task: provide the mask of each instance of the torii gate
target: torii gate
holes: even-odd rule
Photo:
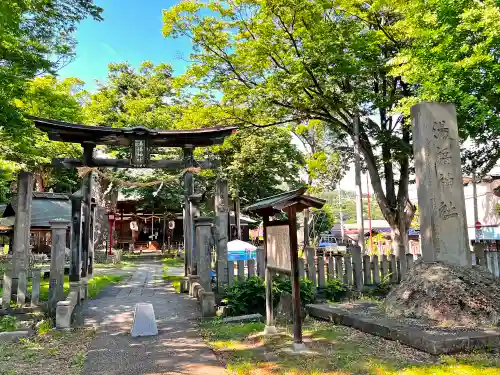
[[[236,131],[237,127],[218,127],[199,129],[173,130],[150,129],[145,127],[123,128],[114,128],[106,126],[90,126],[34,117],[29,117],[38,129],[47,133],[50,140],[55,141],[81,144],[83,148],[83,159],[61,158],[53,158],[53,165],[66,168],[79,167],[145,168],[186,169],[183,177],[184,189],[184,238],[185,260],[185,275],[195,272],[192,268],[194,235],[193,222],[193,213],[190,207],[190,198],[194,193],[193,175],[189,168],[198,167],[204,169],[216,168],[215,164],[209,160],[195,161],[192,153],[196,147],[204,147],[223,143],[225,138]],[[81,216],[77,214],[78,218],[73,217],[71,248],[73,260],[70,271],[70,281],[80,281],[80,277],[85,278],[92,266],[92,259],[89,263],[89,253],[92,230],[91,223],[92,176],[88,173],[82,184],[84,226],[80,238]],[[220,240],[217,245],[218,255],[227,267],[227,217],[227,187],[219,182],[216,207],[219,227]],[[97,145],[129,147],[131,151],[130,160],[94,158],[93,151]],[[179,147],[183,149],[183,160],[150,160],[150,151],[151,147]],[[227,274],[221,264],[217,266],[218,280],[224,279],[222,273]],[[80,273],[79,269],[79,259],[83,260]],[[81,250],[79,245],[81,237]]]

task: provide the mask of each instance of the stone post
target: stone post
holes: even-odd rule
[[[18,276],[21,271],[27,272],[29,265],[29,257],[31,252],[30,245],[31,210],[32,205],[33,185],[34,185],[33,174],[26,172],[21,172],[18,176],[16,202],[16,207],[13,238],[12,261],[11,279],[12,283],[12,299],[17,292],[18,288]]]
[[[93,176],[91,171],[84,178],[82,184],[83,208],[82,215],[83,213],[82,240],[82,247],[81,258],[82,262],[81,277],[86,278],[89,271],[89,250],[91,238],[91,209],[93,186]],[[84,165],[92,166],[93,151],[95,146],[94,144],[84,143],[83,146],[84,151],[83,156]]]
[[[461,166],[459,138],[455,106],[451,104],[425,102],[416,105],[411,108],[415,162],[415,168],[420,216],[420,227],[423,261],[428,262],[440,261],[446,263],[462,266],[471,266],[471,256],[469,248]]]
[[[71,249],[71,260],[69,278],[70,282],[80,282],[81,257],[81,252],[82,240],[81,236],[82,224],[82,196],[71,195],[72,214],[70,243]]]
[[[201,195],[194,195],[194,194],[188,197],[189,203],[189,207],[190,217],[192,221],[193,229],[190,231],[191,235],[190,243],[191,245],[191,257],[190,255],[191,263],[191,275],[198,274],[198,268],[200,260],[200,249],[197,245],[196,223],[195,219],[196,220],[200,215],[199,205],[201,201]]]
[[[200,277],[200,284],[206,292],[212,292],[211,281],[211,252],[212,248],[211,243],[211,233],[212,219],[205,217],[199,217],[194,219],[196,230],[196,243],[199,250],[199,255],[200,255],[197,270]]]
[[[4,273],[3,282],[3,286],[2,284],[3,289],[2,294],[2,309],[6,309],[10,307],[10,303],[12,295],[12,279],[8,273]]]
[[[69,223],[70,222],[63,220],[50,221],[52,233],[51,261],[50,272],[49,297],[49,311],[55,312],[57,304],[57,302],[64,299],[64,266],[66,242],[66,234]]]
[[[227,252],[227,245],[229,237],[229,214],[228,191],[227,180],[217,179],[216,183],[215,200],[215,208],[216,216],[215,221],[217,237],[216,244],[216,256],[217,262],[216,266],[217,278],[217,290],[220,294],[223,291],[224,285],[229,283],[228,277]]]
[[[184,236],[185,268],[185,276],[191,274],[192,260],[191,261],[192,250],[193,228],[193,219],[192,221],[189,198],[194,192],[193,175],[190,171],[185,171],[183,179],[184,185],[184,208],[183,212]],[[185,168],[193,167],[194,163],[193,154],[194,147],[191,145],[187,145],[183,148]]]
[[[31,300],[31,304],[32,308],[37,306],[39,302],[41,281],[41,273],[40,269],[34,269],[32,272],[32,285]]]
[[[89,235],[88,254],[88,277],[92,279],[93,273],[93,265],[95,260],[94,255],[94,242],[95,240],[94,235],[96,208],[96,203],[92,201],[91,205],[90,216],[90,231]]]

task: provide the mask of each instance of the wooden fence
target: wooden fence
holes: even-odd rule
[[[320,289],[326,287],[328,280],[339,279],[348,285],[360,290],[365,286],[371,286],[379,284],[385,280],[390,283],[399,283],[402,277],[401,260],[394,255],[361,255],[361,251],[359,246],[347,243],[342,243],[338,246],[346,246],[346,252],[321,256],[316,256],[316,248],[306,248],[303,255],[299,257],[299,277],[305,277],[312,281],[313,285]],[[228,262],[229,279],[230,285],[236,280],[242,281],[251,276],[257,276],[264,278],[265,273],[264,250],[260,247],[257,251],[257,258],[246,261]],[[493,256],[487,254],[484,258],[478,259],[473,263],[487,267],[495,276],[500,277],[500,253]],[[406,269],[410,269],[414,263],[421,256],[408,253],[405,257]]]
[[[40,302],[41,270],[37,269],[33,269],[28,273],[24,271],[19,272],[17,280],[17,293],[13,293],[12,286],[12,279],[9,274],[4,274],[2,282],[0,286],[2,290],[1,296],[2,298],[1,309],[8,309],[11,303],[12,293],[17,295],[15,303],[17,308],[30,307],[37,307]]]
[[[370,286],[378,284],[385,279],[391,283],[398,283],[401,278],[401,271],[400,260],[394,255],[373,256],[361,254],[360,246],[349,244],[340,244],[346,247],[347,252],[326,254],[322,256],[316,256],[316,248],[306,248],[303,256],[299,258],[299,277],[305,277],[312,281],[313,285],[320,289],[326,287],[328,280],[333,279],[339,279],[348,285],[360,289],[364,286]],[[236,280],[243,281],[248,277],[255,276],[264,277],[265,270],[263,249],[257,249],[257,259],[241,260],[236,262],[228,261],[229,282],[232,283]],[[408,269],[414,264],[414,254],[406,254],[405,260]]]

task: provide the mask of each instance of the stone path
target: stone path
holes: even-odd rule
[[[83,374],[124,375],[158,375],[162,374],[219,375],[227,373],[224,367],[216,358],[214,354],[205,344],[197,331],[193,320],[199,316],[199,303],[185,295],[176,294],[172,286],[164,284],[162,277],[162,264],[151,262],[139,264],[129,282],[108,288],[98,299],[88,301],[82,311],[85,325],[94,325],[97,329],[97,334],[92,343],[85,361]],[[139,302],[153,303],[159,332],[159,336],[135,338],[131,338],[130,331],[133,319],[134,305]]]

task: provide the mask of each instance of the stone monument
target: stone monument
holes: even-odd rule
[[[459,138],[455,106],[451,104],[424,102],[416,105],[411,108],[413,123],[413,133],[415,168],[420,216],[420,227],[422,246],[422,257],[424,262],[441,262],[461,266],[471,266],[471,255],[469,248],[461,167]]]
[[[410,268],[400,284],[393,287],[385,299],[382,307],[389,316],[430,320],[449,325],[470,326],[488,326],[500,324],[500,281],[484,268],[471,266],[471,254],[468,243],[458,132],[455,108],[453,104],[429,103],[421,103],[412,107],[414,152],[420,216],[420,227],[422,246],[422,261],[417,262]]]

